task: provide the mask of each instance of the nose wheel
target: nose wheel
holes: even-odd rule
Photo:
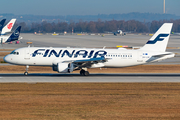
[[[29,67],[30,66],[26,65],[26,71],[24,73],[25,76],[29,75],[28,74],[28,69]]]
[[[28,72],[24,72],[24,75],[27,76],[28,74]]]

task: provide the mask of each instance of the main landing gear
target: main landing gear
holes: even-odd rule
[[[84,76],[88,76],[89,74],[89,72],[84,70],[85,69],[81,69],[80,74],[80,75]]]
[[[24,73],[25,76],[29,75],[28,74],[28,69],[29,67],[30,66],[26,65],[26,71]]]
[[[88,76],[89,75],[89,71],[88,73],[87,68],[82,69],[80,71],[80,75],[84,76]],[[25,76],[29,75],[28,74],[29,65],[26,65],[26,71],[24,73]]]

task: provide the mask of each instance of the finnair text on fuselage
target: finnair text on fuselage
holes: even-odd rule
[[[52,57],[50,56],[61,57],[68,56],[70,58],[77,58],[78,56],[82,56],[82,58],[92,58],[103,57],[108,54],[107,53],[107,52],[103,50],[96,51],[94,50],[89,50],[91,51],[85,50],[72,50],[70,51],[66,49],[62,50],[64,49],[59,50],[51,49],[37,49],[37,51],[36,49],[32,55],[32,57],[36,57],[38,55],[43,55],[43,57]]]

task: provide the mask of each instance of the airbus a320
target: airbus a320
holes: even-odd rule
[[[66,48],[44,47],[26,47],[17,49],[13,51],[8,55],[4,57],[4,61],[8,63],[18,65],[22,65],[26,66],[26,70],[23,75],[28,75],[28,70],[29,66],[47,66],[52,67],[53,70],[58,72],[59,73],[70,73],[76,70],[80,70],[80,74],[85,76],[90,74],[89,73],[86,68],[113,67],[125,67],[145,64],[148,63],[163,60],[169,58],[171,58],[175,56],[175,54],[171,52],[166,52],[166,49],[170,35],[173,23],[164,23],[159,29],[151,38],[142,48],[136,50],[132,49],[133,50],[123,49],[102,49],[80,48]]]

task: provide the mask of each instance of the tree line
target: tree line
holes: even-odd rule
[[[152,33],[156,32],[159,27],[164,23],[168,22],[169,23],[174,23],[173,26],[172,32],[179,32],[180,34],[180,19],[176,20],[164,20],[148,22],[148,23],[136,21],[137,20],[131,20],[127,21],[121,20],[101,21],[100,19],[97,21],[90,21],[90,22],[79,20],[80,21],[76,23],[71,21],[70,23],[64,22],[59,22],[55,23],[55,22],[50,23],[46,21],[44,21],[40,23],[33,22],[29,24],[22,22],[15,24],[22,26],[22,28],[21,32],[26,33],[40,32],[43,33],[51,33],[55,32],[60,33],[64,33],[64,31],[71,33],[73,28],[73,32],[76,33],[84,32],[91,33],[99,33],[114,32],[118,30],[122,30],[124,32],[143,33]]]

